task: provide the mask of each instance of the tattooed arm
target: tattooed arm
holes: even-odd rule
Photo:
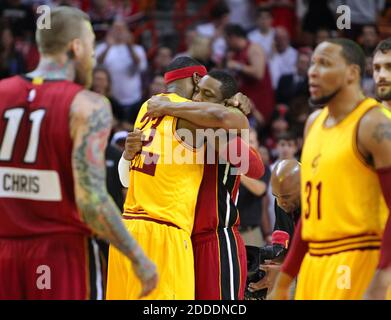
[[[72,160],[76,201],[83,220],[96,235],[109,242],[117,248],[127,257],[131,260],[135,271],[142,283],[143,289],[142,295],[146,295],[155,287],[157,280],[155,265],[145,256],[142,250],[126,229],[122,221],[120,212],[106,189],[106,173],[104,152],[111,127],[112,119],[109,102],[99,95],[88,91],[82,91],[75,98],[71,108],[70,119],[70,127],[73,144]]]
[[[362,119],[359,126],[357,139],[359,151],[367,160],[368,164],[374,167],[379,177],[379,183],[385,200],[391,212],[391,115],[384,110],[386,109],[376,108],[367,113]],[[380,257],[380,262],[371,284],[366,293],[366,298],[373,299],[385,299],[387,291],[391,284],[391,219],[389,215],[383,236]]]
[[[385,113],[383,108],[374,108],[364,115],[360,122],[357,137],[357,145],[360,153],[367,161],[367,163],[376,169],[385,168],[391,166],[391,115]]]

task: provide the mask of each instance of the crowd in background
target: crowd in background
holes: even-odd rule
[[[106,153],[110,187],[117,203],[121,208],[123,199],[116,169],[127,131],[131,130],[141,104],[152,95],[166,91],[163,76],[166,67],[174,57],[185,55],[193,57],[203,63],[208,69],[219,68],[225,69],[236,77],[241,91],[253,100],[254,107],[249,118],[251,127],[250,143],[259,150],[267,169],[263,178],[256,182],[243,178],[238,205],[241,213],[241,230],[246,236],[247,244],[259,245],[270,240],[274,216],[272,195],[268,191],[270,171],[276,161],[300,156],[304,123],[311,110],[308,101],[307,71],[310,65],[311,55],[316,45],[328,38],[342,36],[351,38],[361,45],[367,57],[367,66],[362,84],[365,95],[374,96],[374,83],[372,77],[372,52],[380,39],[388,35],[387,23],[391,26],[391,1],[381,0],[237,0],[215,1],[208,12],[203,12],[200,19],[191,24],[185,31],[184,47],[180,47],[164,38],[164,28],[157,28],[156,33],[162,35],[155,50],[139,36],[135,36],[138,25],[154,16],[153,10],[159,7],[159,1],[93,0],[1,0],[0,5],[0,79],[30,71],[37,66],[39,55],[34,38],[37,6],[44,4],[51,6],[62,5],[76,6],[89,13],[97,40],[96,50],[97,66],[94,72],[92,90],[106,96],[111,101],[114,117],[112,136]],[[336,7],[343,4],[349,6],[351,13],[351,29],[339,30],[336,25],[337,18]]]

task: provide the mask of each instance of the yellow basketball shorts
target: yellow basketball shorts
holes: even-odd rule
[[[295,299],[300,300],[355,300],[362,299],[373,277],[379,261],[379,250],[355,250],[337,253],[330,255],[315,256],[307,253],[302,263],[298,277]]]
[[[185,231],[174,226],[171,226],[159,221],[133,219],[131,220],[124,220],[125,225],[130,233],[137,241],[149,259],[150,259],[156,264],[159,279],[157,287],[147,296],[142,299],[149,300],[193,300],[195,295],[194,264],[192,245],[190,237]],[[109,256],[107,288],[106,298],[109,300],[130,300],[139,299],[139,295],[141,291],[141,283],[134,272],[130,261],[120,252],[114,247],[110,245]]]

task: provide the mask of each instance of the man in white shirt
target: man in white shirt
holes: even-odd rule
[[[258,14],[257,21],[258,28],[250,32],[248,35],[249,40],[261,46],[264,50],[266,54],[268,59],[270,59],[273,53],[273,47],[275,32],[274,28],[272,26],[273,18],[270,9],[263,8],[258,10]]]
[[[296,66],[297,62],[298,54],[297,50],[293,48],[290,44],[290,37],[288,32],[285,28],[281,27],[277,27],[275,30],[275,51],[269,63],[270,68],[272,77],[273,88],[277,88],[279,80],[282,75],[290,74],[294,74],[296,71]]]
[[[112,80],[112,94],[117,99],[124,109],[127,118],[130,122],[134,122],[141,104],[143,88],[142,87],[142,72],[146,71],[148,65],[145,51],[143,47],[134,43],[133,37],[124,21],[119,20],[114,22],[112,27],[108,34],[105,42],[96,47],[96,54],[98,62],[107,68],[110,73]]]

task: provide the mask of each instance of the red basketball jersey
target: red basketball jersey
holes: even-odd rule
[[[57,233],[72,233],[89,235],[90,231],[81,220],[75,202],[74,185],[71,160],[72,152],[72,143],[69,126],[69,116],[71,104],[76,94],[84,88],[66,80],[37,82],[20,76],[16,76],[0,81],[0,238],[27,237]]]
[[[220,229],[238,226],[240,222],[238,210],[236,206],[238,195],[238,191],[240,183],[240,175],[235,175],[231,174],[231,169],[234,168],[230,163],[218,163],[214,164],[205,164],[203,178],[199,192],[197,202],[194,226],[192,233],[192,237],[204,233],[215,232]]]

